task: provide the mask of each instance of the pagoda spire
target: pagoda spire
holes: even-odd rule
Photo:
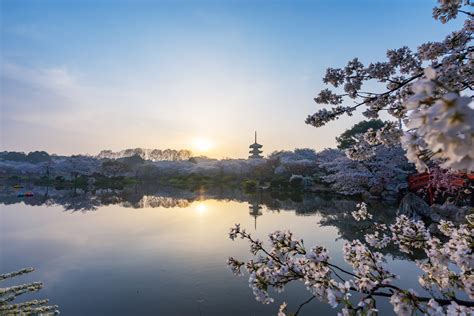
[[[263,146],[257,143],[257,131],[255,131],[254,134],[254,143],[249,146],[249,147],[251,150],[249,152],[249,159],[254,159],[263,158],[261,149]]]

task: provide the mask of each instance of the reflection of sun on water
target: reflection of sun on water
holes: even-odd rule
[[[203,215],[207,210],[207,206],[203,203],[199,203],[196,208],[196,210],[199,215]]]

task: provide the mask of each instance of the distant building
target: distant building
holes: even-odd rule
[[[257,133],[255,130],[255,142],[248,147],[252,150],[249,151],[249,159],[254,159],[263,158],[263,156],[261,155],[263,151],[260,150],[263,146],[257,143]]]

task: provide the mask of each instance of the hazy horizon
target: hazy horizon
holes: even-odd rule
[[[460,26],[461,20],[442,25],[432,18],[431,10],[436,1],[341,1],[336,3],[319,1],[265,1],[116,1],[75,2],[43,1],[6,1],[1,2],[1,150],[27,151],[42,150],[63,155],[83,153],[96,154],[103,149],[119,150],[129,148],[189,149],[196,153],[215,158],[246,158],[256,129],[265,155],[273,151],[306,147],[318,150],[335,146],[335,137],[360,119],[359,114],[318,129],[304,124],[305,117],[318,109],[312,98],[324,85],[321,79],[327,67],[339,67],[357,55],[363,62],[384,60],[386,48],[396,48],[406,45],[413,49],[427,40],[438,40]]]

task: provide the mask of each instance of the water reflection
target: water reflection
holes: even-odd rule
[[[342,265],[341,250],[343,239],[352,239],[361,235],[363,227],[346,215],[356,209],[357,201],[326,196],[308,195],[293,196],[260,192],[251,196],[239,190],[218,188],[206,192],[198,191],[194,192],[135,186],[120,191],[110,190],[98,190],[94,192],[60,191],[49,188],[32,188],[34,197],[18,198],[14,190],[6,189],[1,192],[0,255],[2,270],[13,270],[25,266],[34,266],[38,269],[35,276],[47,285],[41,294],[60,306],[64,315],[155,314],[178,315],[275,315],[278,305],[263,306],[255,301],[248,287],[246,278],[234,278],[224,265],[228,255],[247,259],[249,255],[246,243],[232,243],[227,237],[229,227],[238,222],[251,231],[259,238],[265,240],[268,233],[277,229],[290,229],[303,238],[308,245],[322,244],[328,247],[336,263]],[[294,311],[309,295],[301,284],[294,284],[283,293],[274,295],[279,300],[288,302]],[[395,271],[416,281],[416,274],[407,258],[395,254],[396,261],[391,262]],[[389,222],[396,212],[393,206],[372,203],[375,220]],[[334,310],[324,304],[313,301],[305,307],[303,314],[334,314]]]
[[[200,202],[196,207],[196,209],[199,215],[203,215],[206,212],[207,208],[206,204],[205,204],[202,202]]]
[[[248,213],[253,219],[253,227],[256,231],[258,218],[264,215],[264,210],[268,213],[278,213],[288,211],[294,212],[297,216],[310,216],[318,214],[321,218],[319,222],[319,226],[336,227],[338,239],[351,240],[356,238],[363,240],[369,226],[364,222],[355,221],[351,215],[352,211],[356,210],[357,200],[331,196],[323,196],[312,194],[287,195],[262,191],[254,194],[248,194],[234,188],[219,188],[209,191],[191,191],[168,188],[144,186],[142,187],[137,185],[123,190],[117,190],[109,189],[84,192],[80,190],[57,190],[45,187],[37,187],[32,189],[34,197],[19,198],[14,190],[3,190],[0,194],[0,203],[5,205],[20,203],[33,206],[61,206],[65,211],[80,212],[94,211],[103,206],[111,206],[115,205],[126,208],[140,209],[151,208],[188,208],[192,206],[196,213],[202,217],[208,210],[206,201],[210,200],[242,202],[248,203]],[[396,214],[396,205],[379,202],[371,202],[369,206],[376,222],[389,223],[393,220]],[[396,258],[409,259],[418,258],[424,254],[420,253],[409,256],[391,247],[377,251],[387,253]]]
[[[226,201],[246,202],[250,204],[249,209],[249,214],[256,218],[262,215],[262,206],[271,211],[277,212],[291,210],[300,215],[312,215],[318,212],[328,212],[340,211],[345,213],[355,209],[357,201],[333,196],[321,196],[313,194],[295,194],[289,195],[262,191],[254,194],[248,194],[239,189],[231,188],[221,188],[204,191],[191,191],[168,188],[143,186],[138,185],[121,190],[109,189],[101,189],[93,191],[71,190],[58,190],[48,187],[35,187],[29,190],[35,194],[30,197],[18,197],[18,191],[11,188],[6,188],[0,191],[0,203],[6,205],[20,203],[35,206],[43,205],[50,206],[61,206],[67,211],[93,211],[102,206],[119,205],[128,208],[185,208],[197,201],[212,199]],[[382,205],[392,211],[394,205]],[[375,207],[379,206],[373,203]]]
[[[257,201],[252,201],[249,206],[249,214],[254,217],[254,225],[255,231],[257,228],[257,218],[263,214],[261,211],[262,208],[260,203]]]

